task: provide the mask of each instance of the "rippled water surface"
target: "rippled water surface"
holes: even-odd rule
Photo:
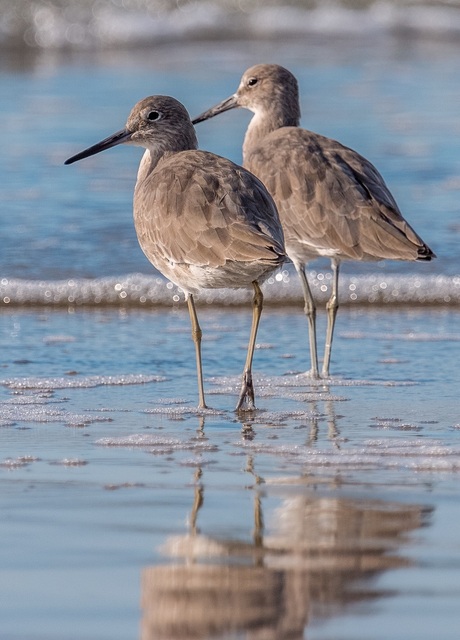
[[[1,2],[0,110],[4,140],[0,149],[2,244],[0,256],[0,514],[0,636],[8,640],[224,639],[399,640],[459,637],[460,507],[459,321],[458,120],[460,81],[454,13],[438,39],[430,21],[406,12],[403,34],[380,12],[398,3],[362,3],[369,36],[348,36],[356,14],[334,12],[328,27],[317,12],[315,29],[293,29],[292,11],[269,40],[259,13],[250,15],[258,30],[254,41],[230,39],[234,9],[216,1],[202,16],[227,39],[209,42],[182,39],[135,49],[145,21],[137,22],[115,12],[107,13],[106,32],[84,29],[89,3],[76,15],[67,3],[49,3],[14,21]],[[301,85],[303,124],[359,150],[378,166],[408,219],[439,257],[429,264],[345,264],[330,379],[317,382],[308,379],[307,331],[298,283],[289,266],[268,284],[254,363],[257,412],[234,414],[250,327],[250,301],[247,292],[203,294],[198,309],[203,331],[203,361],[209,410],[198,412],[194,351],[183,294],[154,273],[137,244],[130,213],[139,149],[115,149],[67,168],[64,159],[122,127],[132,105],[147,94],[164,93],[180,98],[193,116],[233,92],[245,67],[262,60],[278,61],[295,71]],[[199,126],[200,145],[238,161],[248,113],[234,112]],[[318,330],[322,355],[325,326],[324,304],[331,288],[327,263],[310,264],[314,292],[320,302]],[[30,44],[6,48],[7,38],[19,39]],[[190,34],[190,13],[184,11],[183,30]],[[134,38],[125,49],[120,33]],[[100,12],[115,3],[94,3]]]
[[[0,316],[3,356],[0,385],[2,456],[0,460],[1,499],[0,608],[5,638],[251,638],[255,632],[276,638],[288,637],[347,638],[428,637],[439,627],[444,638],[456,638],[459,547],[455,523],[459,521],[458,486],[460,456],[458,400],[459,376],[452,364],[460,340],[457,311],[343,311],[333,359],[334,378],[315,384],[302,373],[308,367],[305,325],[301,308],[283,310],[268,309],[262,322],[255,360],[257,411],[241,418],[233,414],[250,323],[249,310],[201,309],[205,379],[210,410],[197,412],[194,358],[186,310],[141,311],[9,312]]]

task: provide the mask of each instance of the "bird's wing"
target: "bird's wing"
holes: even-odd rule
[[[206,152],[188,151],[178,153],[158,164],[154,171],[140,184],[136,186],[134,207],[136,228],[141,246],[147,255],[160,253],[163,258],[173,263],[183,263],[201,266],[218,267],[229,261],[250,262],[256,260],[275,261],[284,254],[283,236],[275,205],[261,183],[247,171],[225,159]]]
[[[356,152],[335,141],[299,128],[284,128],[276,131],[250,153],[245,163],[265,184],[275,200],[284,226],[287,243],[289,238],[326,250],[331,249],[341,257],[358,260],[387,258],[404,259],[417,259],[419,252],[428,249],[421,239],[403,218],[397,205],[382,177],[374,166]]]

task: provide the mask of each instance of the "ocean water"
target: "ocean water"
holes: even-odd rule
[[[177,2],[24,2],[0,2],[0,109],[4,137],[0,148],[2,247],[0,255],[0,637],[7,640],[254,639],[364,640],[458,638],[460,584],[459,501],[460,444],[459,305],[460,294],[458,193],[460,183],[459,124],[460,72],[458,68],[460,10],[456,3],[372,2]],[[308,369],[307,330],[299,285],[290,265],[265,285],[266,300],[254,362],[257,411],[244,416],[234,414],[250,325],[250,293],[219,291],[201,295],[198,311],[202,326],[205,387],[210,410],[198,412],[194,352],[183,294],[154,271],[139,249],[132,222],[132,193],[141,150],[116,148],[67,168],[64,159],[121,128],[134,102],[149,94],[173,94],[195,115],[232,93],[248,65],[273,60],[293,69],[301,86],[303,125],[357,149],[378,166],[408,220],[439,257],[430,263],[344,264],[330,381],[312,382],[303,373]],[[197,128],[201,147],[241,161],[241,143],[250,114],[235,110]],[[319,350],[321,355],[330,278],[327,260],[310,263],[311,282],[318,300]]]
[[[301,311],[270,309],[262,322],[254,366],[258,412],[239,418],[234,413],[250,320],[248,310],[209,308],[202,311],[205,382],[210,411],[197,411],[193,353],[186,310],[146,310],[8,311],[0,316],[3,350],[0,409],[1,419],[0,615],[3,638],[266,638],[428,638],[436,632],[444,638],[456,638],[458,617],[459,522],[458,475],[460,471],[459,372],[452,365],[460,342],[456,310],[343,310],[334,359],[336,374],[328,383],[313,383],[301,373],[306,368],[305,325]]]

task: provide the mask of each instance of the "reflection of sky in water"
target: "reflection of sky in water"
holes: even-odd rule
[[[245,638],[244,619],[260,626],[306,624],[310,637],[332,628],[336,638],[346,638],[334,618],[359,634],[364,622],[368,635],[390,627],[402,603],[443,614],[442,626],[448,639],[457,608],[444,585],[453,585],[449,566],[455,566],[459,548],[453,535],[460,517],[456,496],[459,465],[458,374],[451,367],[455,347],[456,311],[344,311],[334,354],[337,376],[326,386],[296,374],[306,368],[306,334],[302,310],[267,309],[261,324],[254,365],[257,414],[238,420],[232,410],[238,392],[251,310],[202,309],[205,385],[212,411],[197,412],[194,356],[186,308],[174,311],[10,312],[0,317],[0,334],[4,337],[0,397],[2,440],[0,510],[8,516],[0,520],[1,614],[3,630],[33,639],[62,637],[62,628],[78,624],[81,638],[98,637],[99,629],[115,638],[138,637],[139,619],[165,622],[170,614],[161,606],[177,596],[182,617],[175,616],[176,625],[186,624],[190,601],[202,623],[231,599]],[[218,588],[211,607],[203,593],[203,575],[207,570]],[[260,610],[259,583],[267,606]],[[215,617],[224,638],[223,626],[225,615]],[[181,582],[174,593],[174,576]]]

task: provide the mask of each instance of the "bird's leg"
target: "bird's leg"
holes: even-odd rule
[[[293,262],[300,279],[302,287],[304,299],[304,311],[308,321],[309,329],[310,356],[311,360],[311,368],[309,374],[311,378],[319,379],[316,332],[316,307],[305,272],[304,266],[295,262]]]
[[[199,400],[198,408],[203,409],[207,408],[205,401],[203,381],[202,371],[201,344],[202,332],[199,323],[192,294],[187,294],[187,300],[192,329],[192,338],[195,344],[196,360],[198,382]]]
[[[340,263],[334,259],[331,260],[331,265],[333,277],[332,292],[326,306],[328,316],[327,319],[327,325],[325,349],[322,371],[322,376],[326,378],[329,377],[329,373],[331,354],[333,335],[336,317],[339,304],[338,301],[338,286]]]
[[[254,391],[252,377],[252,364],[256,338],[258,327],[263,306],[263,294],[256,280],[252,283],[254,288],[253,305],[253,313],[252,324],[245,366],[243,374],[242,386],[238,403],[236,407],[236,411],[245,410],[255,410]],[[248,405],[243,407],[246,403]]]

